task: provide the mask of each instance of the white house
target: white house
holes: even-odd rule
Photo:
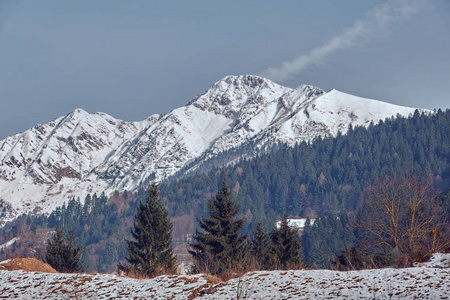
[[[300,234],[303,230],[307,219],[305,218],[288,218],[287,221],[289,226],[298,230]],[[279,229],[281,225],[282,221],[283,220],[277,220],[276,223],[276,228]],[[313,225],[315,220],[316,219],[310,219],[310,224]]]

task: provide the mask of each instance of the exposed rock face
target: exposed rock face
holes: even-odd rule
[[[326,93],[320,89],[306,84],[294,89],[281,86],[261,77],[245,75],[241,76],[228,76],[217,82],[203,94],[193,99],[189,104],[162,115],[153,115],[141,122],[125,122],[102,113],[90,114],[80,109],[44,125],[37,125],[27,131],[0,141],[0,201],[10,204],[10,213],[3,216],[4,220],[23,212],[40,211],[48,212],[69,199],[79,196],[82,201],[88,193],[111,192],[115,190],[134,190],[141,184],[150,180],[161,180],[175,173],[190,163],[190,170],[197,168],[195,163],[215,156],[228,149],[235,149],[246,143],[252,143],[258,150],[280,142],[292,145],[303,140],[311,140],[319,136],[334,136],[340,131],[345,134],[349,125],[362,126],[399,114],[406,116],[414,112],[415,108],[409,108],[357,97],[334,90]]]

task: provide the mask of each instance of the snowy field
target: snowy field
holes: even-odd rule
[[[110,275],[66,274],[57,274],[20,271],[0,271],[0,298],[5,299],[450,299],[450,254],[439,254],[431,262],[413,268],[399,269],[388,268],[384,269],[343,272],[324,270],[265,271],[247,273],[241,277],[218,283],[210,276],[200,274],[196,275],[162,276],[151,279],[133,279]]]

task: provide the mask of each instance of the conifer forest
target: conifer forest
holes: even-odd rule
[[[225,167],[211,167],[193,172],[188,176],[180,177],[175,175],[157,185],[142,186],[138,192],[124,191],[107,197],[103,194],[88,195],[85,199],[71,199],[49,215],[23,215],[0,230],[0,245],[15,236],[21,236],[10,248],[0,250],[0,260],[13,256],[32,256],[49,261],[62,259],[48,253],[47,244],[64,249],[80,260],[74,269],[101,272],[115,272],[119,267],[142,271],[139,255],[151,255],[156,262],[147,268],[153,268],[149,275],[175,272],[175,256],[179,262],[193,262],[195,271],[218,274],[233,270],[245,271],[249,269],[328,268],[345,270],[389,266],[411,266],[413,262],[426,260],[434,251],[450,251],[450,109],[432,114],[415,114],[407,118],[403,117],[392,118],[367,127],[350,127],[347,133],[333,138],[320,138],[290,147],[281,144],[251,159],[236,161]],[[147,239],[143,234],[156,234],[160,243],[151,242],[153,248],[146,253],[136,252],[136,243]],[[306,217],[306,223],[300,235],[287,225],[287,218]],[[389,218],[394,214],[399,216],[396,226],[403,234],[391,234]],[[145,222],[158,225],[165,230],[153,233],[141,228]],[[154,220],[145,220],[144,210],[158,212]],[[238,150],[228,150],[222,157],[232,157]],[[56,235],[50,240],[44,238],[56,229]],[[281,220],[281,228],[275,228],[276,220]]]

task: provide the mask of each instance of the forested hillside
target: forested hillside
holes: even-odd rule
[[[337,213],[357,210],[366,186],[388,172],[411,172],[422,177],[432,176],[436,187],[443,191],[449,188],[450,176],[450,110],[429,116],[417,113],[409,119],[400,117],[381,122],[366,129],[362,127],[350,128],[348,134],[334,138],[318,139],[309,144],[304,142],[294,147],[283,147],[275,153],[264,155],[248,161],[242,161],[225,168],[217,168],[207,173],[172,181],[161,185],[161,193],[169,204],[172,215],[189,214],[192,210],[197,214],[202,214],[205,207],[205,199],[217,189],[223,174],[226,174],[242,212],[248,216],[248,220],[268,220],[267,226],[273,226],[273,218],[287,213],[292,216],[314,217],[327,213]]]
[[[245,222],[244,231],[251,233],[261,220],[266,230],[273,229],[276,219],[284,215],[316,218],[316,224],[305,229],[302,251],[308,266],[315,267],[329,267],[331,259],[350,247],[355,241],[355,232],[349,224],[349,218],[357,214],[360,209],[367,187],[381,178],[390,174],[410,173],[428,179],[443,206],[447,224],[449,222],[450,150],[450,110],[429,115],[416,113],[409,118],[400,117],[371,125],[366,129],[362,127],[350,128],[347,134],[334,138],[318,139],[308,144],[304,142],[293,147],[281,146],[275,153],[262,155],[250,160],[238,162],[225,168],[213,168],[207,173],[194,175],[179,179],[170,179],[160,184],[161,195],[174,225],[174,246],[183,248],[194,232],[195,220],[207,212],[207,200],[216,193],[225,174]],[[36,242],[52,228],[63,225],[67,228],[73,228],[80,244],[86,247],[85,258],[90,270],[113,271],[117,262],[126,256],[124,237],[128,236],[138,202],[145,198],[143,193],[125,193],[116,193],[109,200],[102,196],[87,196],[84,206],[78,200],[73,200],[47,217],[22,217],[2,230],[0,237],[0,244],[11,240],[14,235],[19,236],[11,248],[0,249],[0,258],[17,255],[34,248],[31,254],[37,256],[42,255],[42,250]],[[325,253],[319,257],[313,257],[309,254],[320,247]]]

